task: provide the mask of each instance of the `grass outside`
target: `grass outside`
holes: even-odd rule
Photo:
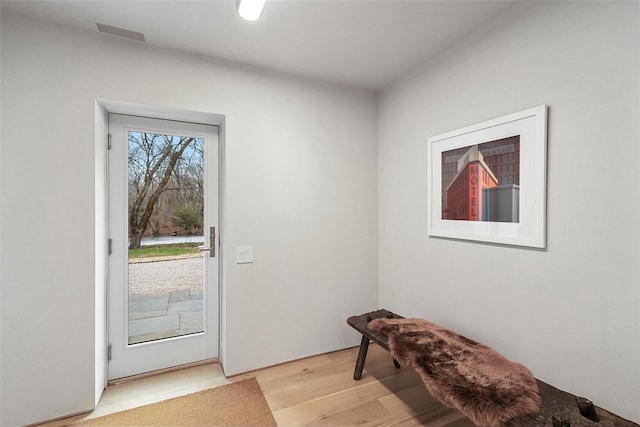
[[[192,242],[187,243],[171,244],[145,246],[138,249],[129,250],[128,255],[129,259],[151,258],[156,257],[167,257],[197,253],[198,253],[198,247],[202,243]]]

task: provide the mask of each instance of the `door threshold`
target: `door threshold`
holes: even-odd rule
[[[126,383],[140,379],[162,374],[168,373],[185,369],[208,364],[219,363],[219,358],[215,358],[207,359],[201,361],[193,362],[176,366],[130,376],[111,380],[108,381],[108,386],[112,386]]]

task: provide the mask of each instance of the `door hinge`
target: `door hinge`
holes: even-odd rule
[[[108,240],[108,255],[111,255],[112,253],[112,240],[110,237]]]
[[[108,139],[107,137],[108,141],[108,150],[111,150],[112,146],[112,134],[110,133],[108,133]]]
[[[112,357],[112,346],[110,343],[107,348],[107,357],[108,361],[111,361]]]

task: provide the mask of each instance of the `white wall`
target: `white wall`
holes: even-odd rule
[[[639,15],[637,2],[542,2],[518,5],[382,93],[379,100],[379,305],[405,315],[424,317],[479,340],[528,366],[537,377],[640,423],[640,252],[639,83]],[[439,134],[538,105],[549,104],[548,161],[548,249],[541,251],[431,238],[426,235],[426,139]]]
[[[301,357],[355,345],[359,338],[345,323],[347,316],[377,307],[377,243],[376,116],[375,97],[371,93],[239,67],[95,33],[81,32],[5,14],[2,18],[2,250],[2,409],[1,426],[28,424],[92,408],[105,374],[101,373],[100,323],[101,277],[103,211],[100,135],[105,114],[95,107],[97,98],[226,115],[227,313],[225,372],[233,374]],[[235,265],[236,246],[253,245],[254,264]]]

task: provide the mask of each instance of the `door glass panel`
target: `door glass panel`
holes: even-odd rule
[[[129,241],[128,262],[128,345],[204,332],[203,296],[204,270],[203,256],[197,247],[204,244],[203,232],[204,186],[203,138],[136,131],[128,131],[128,237]]]

